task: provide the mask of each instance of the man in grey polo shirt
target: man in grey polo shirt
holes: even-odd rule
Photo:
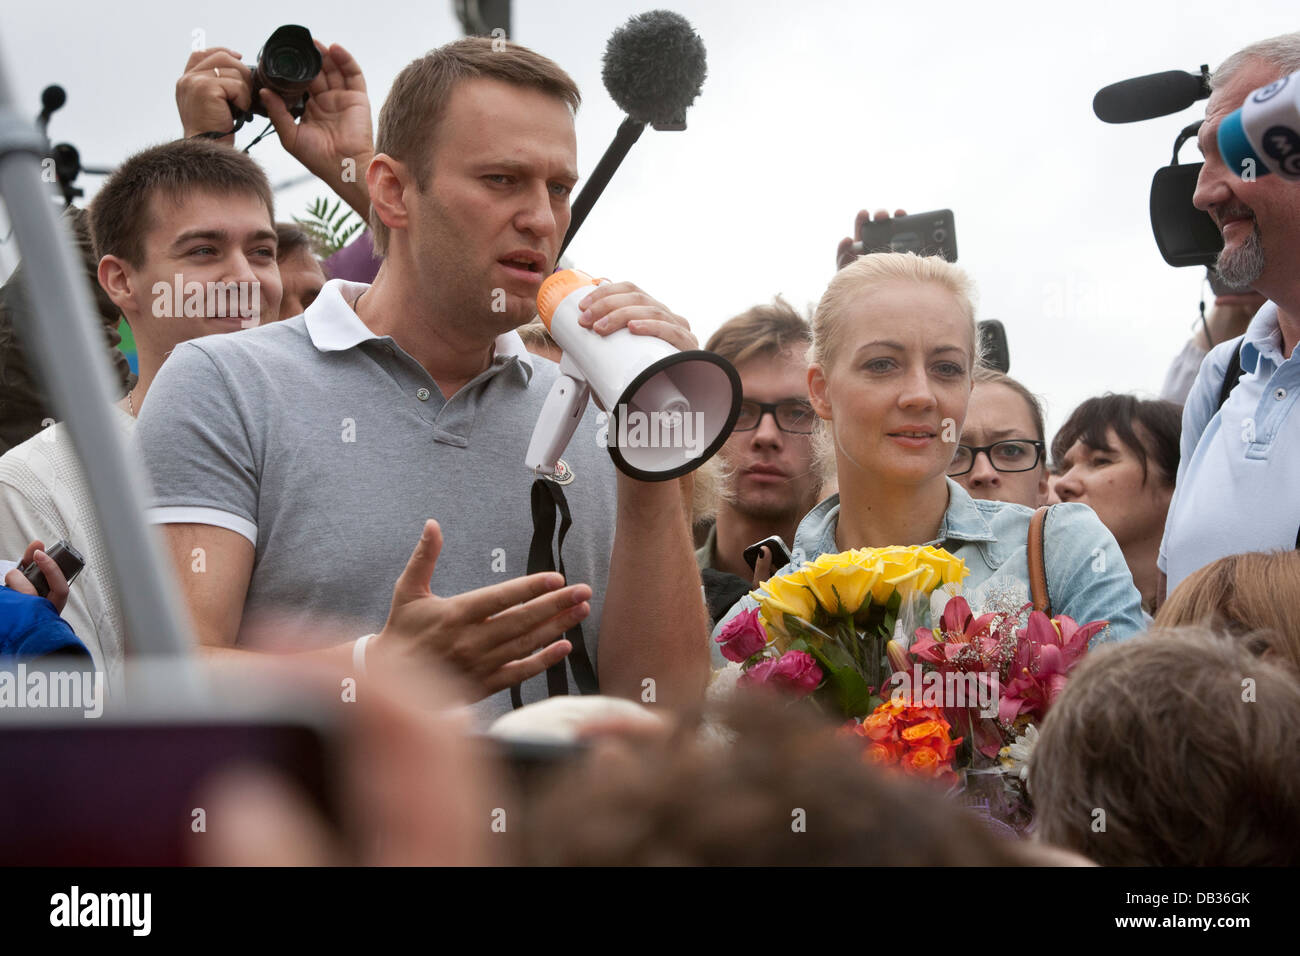
[[[153,386],[157,390],[137,433],[154,483],[153,519],[163,525],[202,644],[237,651],[241,622],[254,612],[351,618],[374,638],[318,652],[347,674],[359,665],[435,658],[461,673],[486,718],[509,709],[507,688],[522,681],[525,702],[546,696],[544,670],[570,653],[562,634],[580,620],[602,692],[673,705],[697,701],[708,675],[707,627],[683,499],[676,482],[640,483],[615,472],[589,409],[565,456],[574,478],[564,489],[575,519],[562,554],[571,585],[554,573],[524,576],[532,527],[523,452],[558,367],[527,355],[514,329],[531,317],[540,280],[553,269],[570,216],[569,195],[576,180],[575,86],[556,64],[522,47],[475,37],[447,45],[412,63],[399,75],[380,115],[377,153],[367,172],[375,246],[386,257],[373,286],[330,282],[303,316],[216,342],[178,348]],[[663,338],[679,348],[696,347],[687,323],[629,283],[593,290],[583,322],[604,334],[622,328]]]
[[[1196,206],[1208,212],[1222,231],[1225,244],[1216,264],[1220,276],[1233,286],[1249,286],[1269,299],[1252,318],[1245,335],[1215,347],[1206,357],[1185,403],[1179,471],[1159,555],[1161,600],[1191,573],[1221,557],[1240,552],[1296,547],[1300,515],[1300,418],[1292,420],[1300,394],[1300,358],[1294,351],[1300,339],[1300,186],[1273,175],[1247,181],[1226,166],[1217,148],[1218,125],[1256,89],[1300,69],[1300,32],[1256,43],[1232,55],[1211,77],[1212,92],[1197,140],[1205,156],[1194,199]],[[1235,351],[1243,374],[1220,409],[1218,398]]]

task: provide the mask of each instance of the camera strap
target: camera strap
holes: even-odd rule
[[[527,574],[556,570],[568,580],[562,556],[563,542],[572,524],[571,514],[561,486],[546,478],[537,478],[531,488],[531,508],[534,531],[530,547],[527,568]],[[598,692],[596,676],[586,649],[582,628],[579,622],[564,635],[574,647],[567,658],[547,669],[548,697],[569,695],[566,667],[571,664],[579,694],[594,694]],[[517,684],[510,688],[512,706],[516,709],[523,706],[521,686]],[[560,517],[558,540],[553,553],[551,544],[555,536],[557,511]]]

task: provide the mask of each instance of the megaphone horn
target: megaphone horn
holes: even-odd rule
[[[556,461],[572,437],[591,391],[609,414],[608,447],[616,466],[627,475],[646,482],[672,479],[691,472],[713,456],[730,435],[739,414],[742,392],[738,371],[721,356],[702,350],[680,351],[658,337],[635,334],[624,328],[604,336],[579,325],[580,303],[600,282],[579,270],[565,270],[548,277],[538,294],[538,313],[563,352],[560,371],[535,428],[526,458],[526,466],[538,474],[554,474]]]

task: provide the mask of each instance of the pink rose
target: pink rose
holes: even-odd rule
[[[731,619],[723,628],[716,639],[721,653],[728,660],[735,662],[743,662],[761,650],[767,644],[768,636],[759,618],[758,608],[741,612]]]
[[[778,659],[766,659],[747,670],[738,683],[748,686],[755,685],[765,685],[790,693],[797,697],[805,696],[814,691],[823,679],[823,672],[811,655],[801,651],[790,651]]]

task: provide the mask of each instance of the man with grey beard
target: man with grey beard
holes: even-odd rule
[[[1216,145],[1219,125],[1253,90],[1300,70],[1300,32],[1255,43],[1230,56],[1211,77],[1212,91],[1197,141],[1205,157],[1194,198],[1195,205],[1210,214],[1222,232],[1224,247],[1215,266],[1225,283],[1250,287],[1267,299],[1242,336],[1213,348],[1204,360],[1184,407],[1180,468],[1157,563],[1162,573],[1160,599],[1193,571],[1221,557],[1240,552],[1296,547],[1300,540],[1300,497],[1294,494],[1300,475],[1300,417],[1294,422],[1289,418],[1300,396],[1300,357],[1293,354],[1300,339],[1300,186],[1274,176],[1244,179],[1225,165]],[[1230,384],[1226,400],[1220,401],[1226,378]]]

